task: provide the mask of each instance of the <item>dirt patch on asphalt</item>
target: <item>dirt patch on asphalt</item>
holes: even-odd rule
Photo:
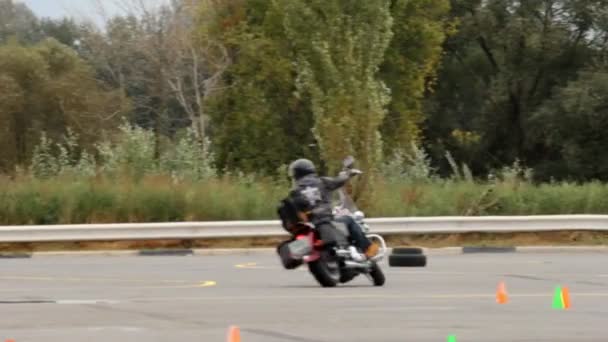
[[[460,246],[482,246],[501,247],[524,246],[547,246],[608,245],[608,232],[590,231],[561,231],[559,232],[504,233],[483,233],[439,234],[389,235],[384,236],[389,246],[415,246],[433,248]],[[20,253],[50,251],[89,251],[112,250],[143,250],[166,249],[200,249],[223,248],[253,248],[274,247],[286,238],[282,237],[265,238],[238,238],[187,240],[124,241],[74,242],[24,243],[0,243],[0,253]]]

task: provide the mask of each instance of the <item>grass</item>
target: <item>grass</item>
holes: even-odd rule
[[[196,182],[177,182],[166,176],[150,176],[135,182],[124,179],[91,178],[39,180],[33,179],[11,181],[6,179],[0,180],[0,225],[103,223],[198,221],[271,218],[274,214],[274,205],[284,192],[278,187],[274,187],[270,182],[252,183],[237,179],[219,179]]]
[[[29,177],[16,179],[0,178],[0,225],[155,222],[237,220],[276,219],[276,204],[287,192],[287,186],[268,179],[249,180],[245,178],[228,177],[197,181],[177,181],[166,175],[154,175],[138,179],[97,177],[91,178],[63,177],[46,180],[40,180]],[[468,215],[604,214],[608,212],[608,185],[602,183],[572,184],[568,183],[535,185],[527,183],[502,182],[496,183],[478,183],[446,180],[418,183],[381,181],[371,186],[374,190],[373,200],[364,209],[369,217],[383,217]]]
[[[375,202],[369,209],[369,215],[379,217],[422,216],[453,216],[508,215],[546,215],[569,214],[608,214],[608,185],[597,182],[578,185],[568,183],[535,185],[527,183],[483,183],[440,181],[440,182],[415,184],[401,183],[379,183]]]

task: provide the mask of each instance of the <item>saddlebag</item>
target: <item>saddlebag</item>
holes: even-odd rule
[[[277,248],[277,252],[285,269],[295,269],[303,263],[303,257],[311,252],[312,247],[307,239],[303,239],[299,240],[290,240],[282,242]]]

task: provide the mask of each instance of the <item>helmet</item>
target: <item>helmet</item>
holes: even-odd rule
[[[290,164],[289,169],[289,177],[293,179],[297,180],[307,175],[316,173],[316,168],[313,162],[307,159],[298,159]]]

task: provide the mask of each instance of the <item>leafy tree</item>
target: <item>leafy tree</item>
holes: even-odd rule
[[[67,46],[74,47],[78,47],[81,42],[84,30],[86,30],[78,25],[71,19],[64,18],[59,20],[45,18],[40,20],[38,24],[39,30],[44,38],[53,38]]]
[[[385,142],[385,152],[392,155],[392,151],[395,147],[408,149],[412,142],[417,144],[421,137],[421,127],[426,119],[421,106],[428,90],[432,89],[437,70],[440,64],[443,50],[442,45],[447,36],[454,33],[453,20],[449,19],[450,7],[450,0],[392,0],[391,5],[391,14],[394,19],[394,36],[387,50],[385,58],[380,70],[380,76],[391,90],[391,101],[388,107],[388,111],[381,128],[382,135]]]
[[[64,134],[68,127],[72,127],[82,138],[85,146],[98,138],[100,129],[111,127],[114,118],[125,110],[124,100],[119,92],[106,91],[102,89],[94,78],[91,69],[69,48],[53,39],[49,39],[30,48],[16,43],[0,46],[0,79],[2,79],[2,95],[0,95],[0,121],[7,123],[0,139],[4,144],[1,149],[6,152],[0,162],[5,170],[11,169],[13,165],[26,163],[42,132],[47,132],[51,138],[56,139]]]
[[[106,24],[106,32],[90,29],[86,31],[79,51],[93,66],[97,73],[97,77],[112,88],[123,90],[131,100],[133,109],[129,116],[131,122],[154,132],[156,150],[154,154],[158,159],[164,137],[169,136],[177,129],[188,126],[187,118],[172,95],[169,82],[169,63],[168,28],[172,13],[169,9],[165,11],[149,10],[145,2],[136,2],[142,6],[131,9],[135,12],[110,18]]]
[[[346,155],[352,154],[360,161],[360,167],[367,171],[355,194],[360,194],[381,161],[382,145],[379,128],[383,121],[390,98],[390,91],[378,77],[378,70],[384,59],[385,52],[391,41],[393,19],[390,12],[390,2],[383,0],[359,1],[328,0],[320,1],[299,1],[279,0],[274,3],[285,13],[284,25],[288,36],[294,47],[298,76],[296,82],[299,92],[310,96],[314,118],[313,130],[320,147],[321,155],[333,174],[339,166],[339,161]]]
[[[605,133],[608,128],[608,67],[590,67],[580,72],[577,78],[558,90],[553,98],[545,102],[533,116],[530,124],[550,157],[543,160],[537,165],[538,172],[544,175],[550,175],[558,179],[578,180],[583,179],[591,179],[604,181],[608,179],[608,159],[605,152],[608,142],[608,138]]]
[[[202,5],[208,1],[178,0],[158,6],[151,3],[134,0],[121,0],[125,13],[108,20],[106,32],[89,29],[84,37],[81,52],[94,66],[100,78],[112,86],[124,90],[133,102],[133,111],[130,118],[132,123],[154,131],[156,149],[155,154],[156,158],[160,157],[162,148],[174,143],[178,132],[189,126],[193,128],[201,144],[207,139],[208,121],[207,105],[208,99],[217,87],[218,80],[229,61],[223,53],[223,47],[210,40],[197,40],[197,4]]]
[[[583,0],[556,0],[534,1],[494,0],[487,1],[471,0],[452,0],[452,14],[459,19],[459,32],[445,43],[446,57],[440,73],[437,91],[429,100],[427,109],[431,118],[424,129],[427,140],[439,158],[447,150],[454,150],[457,159],[469,161],[477,174],[520,160],[529,166],[534,166],[548,157],[546,146],[539,142],[530,121],[534,113],[549,99],[556,95],[555,91],[577,77],[579,71],[589,63],[594,53],[594,46],[604,35],[599,32],[599,16],[591,14],[601,12],[603,1]]]
[[[233,0],[212,2],[213,16],[209,19],[209,12],[204,12],[207,21],[201,22],[201,31],[208,37],[225,45],[232,61],[222,78],[223,91],[215,95],[210,104],[211,127],[218,167],[223,169],[270,174],[275,174],[281,166],[298,157],[303,156],[318,160],[310,146],[315,142],[310,130],[312,126],[312,115],[306,97],[297,97],[295,83],[296,74],[292,62],[293,51],[284,32],[282,24],[283,13],[267,1],[254,1]]]
[[[286,6],[301,6],[294,2],[249,0],[213,1],[207,0],[199,20],[206,37],[223,42],[227,46],[232,63],[222,79],[224,90],[213,99],[211,125],[220,167],[250,171],[274,172],[277,166],[302,155],[318,162],[326,161],[337,166],[336,156],[342,157],[348,148],[329,159],[319,160],[319,130],[315,133],[311,131],[317,119],[323,122],[323,115],[313,118],[313,94],[304,87],[297,87],[298,77],[302,75],[296,67],[310,47],[306,45],[312,28],[321,29],[315,22],[302,17],[302,35],[286,30]],[[450,28],[447,18],[449,7],[447,1],[418,1],[390,1],[390,15],[397,17],[396,34],[391,41],[386,57],[378,57],[382,62],[378,77],[385,80],[393,94],[390,110],[381,128],[387,147],[403,144],[410,147],[409,140],[418,137],[417,122],[421,119],[420,102],[427,84],[438,64],[442,42]],[[349,52],[339,53],[347,48],[342,37],[336,36],[333,41],[336,58],[347,56]],[[351,102],[351,107],[361,110],[374,101]],[[339,84],[339,79],[350,72],[344,68],[343,73],[328,74]],[[363,36],[359,42],[363,50],[369,49],[369,44]],[[355,10],[344,4],[344,18]],[[331,129],[332,138],[341,139],[341,133]],[[376,2],[368,6],[388,6],[389,2]],[[338,22],[342,8],[332,13]],[[333,127],[331,121],[325,121],[326,127]],[[349,89],[343,91],[354,98]],[[387,95],[386,89],[381,86],[383,93]],[[342,103],[350,102],[343,97]],[[336,146],[346,145],[339,141]],[[366,121],[359,126],[368,126]],[[325,70],[314,70],[324,74]]]
[[[5,43],[12,37],[21,42],[32,42],[40,40],[41,35],[38,29],[38,20],[34,14],[25,4],[10,0],[0,0],[0,44]]]

